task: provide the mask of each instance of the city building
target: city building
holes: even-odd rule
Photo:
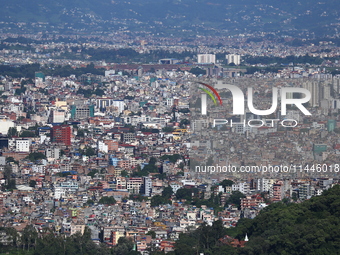
[[[49,158],[59,159],[60,155],[60,149],[58,148],[47,148],[46,151],[46,157]]]
[[[71,127],[67,125],[57,125],[52,128],[51,139],[52,142],[55,143],[61,143],[67,146],[70,146],[71,144]]]
[[[31,140],[29,139],[16,139],[15,142],[15,150],[18,152],[29,152],[30,150]]]
[[[216,62],[216,58],[215,54],[198,54],[197,57],[197,63],[200,64],[213,64],[211,63],[215,64]]]
[[[71,119],[85,119],[90,117],[94,117],[94,105],[71,105]]]
[[[142,191],[145,195],[146,196],[148,197],[151,196],[152,190],[152,181],[150,177],[143,177],[143,179],[144,183],[143,181]]]
[[[226,56],[227,64],[235,63],[233,64],[237,65],[240,65],[241,60],[241,56],[239,55],[233,54],[229,54],[227,55]]]
[[[2,115],[0,115],[0,133],[4,135],[7,135],[9,128],[14,127],[15,127],[15,123],[6,116]]]
[[[51,110],[49,120],[50,123],[63,123],[65,120],[65,111],[63,110]]]
[[[310,81],[308,81],[304,83],[303,84],[303,88],[304,88],[310,91],[311,95],[311,99],[310,99],[309,103],[311,107],[318,107],[320,103],[320,95],[322,94],[321,91],[320,81],[314,80]]]

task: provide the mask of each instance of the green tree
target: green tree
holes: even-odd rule
[[[95,202],[91,199],[88,199],[86,203],[88,205],[93,205],[94,203]]]
[[[87,175],[87,176],[91,176],[93,179],[94,177],[98,172],[98,170],[96,169],[94,169],[90,171]]]
[[[173,190],[171,186],[167,186],[169,187],[165,187],[162,192],[162,196],[166,198],[170,198],[172,196],[173,192]]]
[[[81,153],[87,156],[91,156],[96,155],[96,154],[95,150],[91,147],[86,147],[84,151]]]
[[[36,185],[36,181],[34,180],[30,180],[29,185],[29,186],[34,188]]]
[[[16,180],[15,179],[11,179],[10,181],[9,179],[7,186],[5,187],[9,190],[13,190],[16,189]]]
[[[183,171],[177,173],[177,175],[180,175],[184,176],[184,172],[183,172],[185,164],[182,162],[179,164],[179,168]]]
[[[34,253],[34,255],[43,255],[47,254],[52,255],[67,255],[78,254],[82,255],[93,254],[102,254],[106,255],[111,254],[109,249],[102,244],[96,245],[91,239],[91,230],[86,226],[83,234],[79,233],[73,234],[72,236],[64,237],[63,235],[59,235],[55,236],[51,230],[43,230],[42,236],[38,240]]]
[[[98,203],[103,204],[112,205],[116,203],[116,201],[113,196],[107,197],[109,196],[105,196],[101,197]]]
[[[151,157],[149,161],[150,166],[151,165],[155,165],[155,164],[157,161],[158,160],[154,157]]]
[[[245,198],[245,195],[239,191],[233,191],[229,198],[228,198],[226,202],[226,206],[232,204],[237,205],[235,206],[240,207],[241,199],[241,198]]]
[[[151,206],[158,206],[164,204],[171,204],[171,201],[167,198],[164,197],[160,195],[156,195],[152,197],[151,200]]]
[[[132,240],[128,238],[124,237],[120,237],[118,240],[118,242],[117,246],[113,247],[112,252],[113,255],[132,255],[134,251],[133,250],[134,244]]]
[[[175,255],[187,255],[204,253],[205,254],[235,254],[233,248],[231,247],[227,249],[228,253],[222,253],[222,245],[219,241],[219,239],[226,235],[226,228],[223,227],[223,222],[219,220],[214,222],[212,226],[210,226],[205,223],[203,223],[200,227],[193,231],[186,233],[181,233],[178,239],[175,244]]]
[[[189,189],[185,188],[181,188],[177,190],[176,194],[176,198],[179,199],[186,199],[187,201],[191,201],[193,197],[193,196],[197,196],[198,194],[198,189],[196,188],[191,188]]]
[[[123,177],[127,177],[128,176],[128,172],[126,170],[122,170],[121,173],[122,178]]]
[[[12,157],[6,157],[6,162],[15,162],[15,159]]]
[[[223,186],[223,188],[228,187],[226,186],[231,186],[235,183],[233,181],[226,179],[224,180],[219,184]]]
[[[3,172],[5,180],[8,182],[11,178],[12,172],[12,166],[10,165],[5,165],[4,168]]]
[[[77,133],[77,137],[84,137],[85,136],[84,131],[83,129],[78,129]]]
[[[274,203],[261,210],[258,216],[251,220],[244,218],[239,220],[236,227],[233,231],[235,237],[241,240],[247,234],[249,238],[249,242],[240,251],[241,254],[292,254],[296,255],[301,254],[337,254],[340,247],[338,235],[340,222],[339,218],[340,214],[340,185],[337,185],[326,191],[320,196],[314,197],[301,203],[281,203],[283,202]]]
[[[161,129],[163,130],[161,131],[166,132],[173,132],[174,128],[172,127],[165,127]]]
[[[145,164],[142,170],[138,165],[136,169],[136,171],[131,175],[134,176],[139,176],[137,177],[148,176],[149,174],[150,173],[159,173],[158,168],[155,164],[156,162],[156,158],[152,157],[151,157],[148,164],[146,166]]]
[[[0,227],[0,232],[5,232],[7,236],[7,240],[6,241],[10,242],[10,246],[13,247],[17,247],[17,246],[19,242],[19,237],[20,237],[16,229],[12,227]],[[1,248],[1,244],[0,246]]]
[[[198,76],[199,75],[205,75],[206,73],[206,71],[205,70],[198,67],[193,67],[195,68],[191,68],[189,72]]]
[[[180,160],[181,156],[178,154],[174,154],[172,155],[165,155],[161,156],[160,160],[161,159],[164,160],[168,160],[173,163],[176,163],[179,158]]]
[[[8,137],[11,138],[15,136],[18,136],[18,132],[16,127],[10,127],[8,131]]]
[[[10,165],[5,165],[3,173],[4,175],[5,181],[5,185],[3,187],[3,191],[4,189],[11,190],[16,189],[16,183],[15,179],[12,178],[12,166]]]
[[[151,235],[151,236],[153,239],[156,238],[156,234],[155,231],[150,230],[150,231],[147,232],[146,235]]]
[[[20,137],[36,137],[36,134],[33,132],[26,130],[24,130],[20,135]]]
[[[138,201],[140,202],[148,200],[148,197],[146,197],[140,194],[132,194],[129,196],[129,200],[130,199],[134,201]]]
[[[158,174],[154,175],[155,177],[161,180],[165,180],[167,176],[166,177],[166,173],[160,173],[162,174]]]
[[[23,250],[26,249],[29,251],[32,246],[33,248],[36,244],[38,238],[38,234],[36,230],[33,225],[27,225],[24,229],[21,236],[21,241],[23,248]]]
[[[33,162],[37,160],[46,159],[46,158],[45,154],[44,154],[40,152],[33,152],[29,154],[28,159]]]
[[[101,97],[102,96],[105,94],[104,90],[100,89],[96,89],[94,92],[94,94]]]

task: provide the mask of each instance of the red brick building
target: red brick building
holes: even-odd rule
[[[59,126],[54,126],[52,129],[51,137],[51,141],[55,143],[62,143],[67,146],[70,146],[71,144],[71,127],[67,125],[57,125]]]

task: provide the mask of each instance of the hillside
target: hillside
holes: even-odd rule
[[[248,233],[249,241],[245,248],[246,254],[336,254],[340,249],[340,186],[338,185],[327,191],[321,196],[313,198],[300,204],[288,203],[289,204],[281,203],[273,204],[264,210],[253,220],[246,220],[242,221],[238,224],[239,238],[244,237],[243,233]]]
[[[336,185],[322,195],[311,199],[300,204],[285,202],[274,203],[262,210],[259,215],[252,219],[241,219],[235,228],[223,229],[220,222],[216,221],[212,227],[204,225],[193,232],[185,234],[181,234],[180,238],[176,243],[176,249],[175,254],[182,255],[197,254],[194,252],[201,252],[205,254],[279,254],[283,255],[288,254],[292,255],[313,254],[339,254],[340,248],[340,185]],[[247,233],[249,239],[244,248],[234,248],[230,245],[223,244],[219,241],[221,237],[227,235],[235,237],[242,241]]]
[[[95,31],[101,33],[117,31],[128,31],[158,33],[160,35],[183,35],[212,34],[216,35],[225,34],[233,34],[263,32],[274,32],[278,35],[292,35],[316,36],[335,35],[340,24],[339,2],[335,0],[326,0],[322,1],[308,0],[298,2],[291,0],[284,1],[274,0],[241,0],[237,1],[225,0],[147,0],[143,1],[137,0],[124,1],[120,0],[68,0],[53,1],[33,0],[14,0],[10,1],[0,0],[1,5],[0,14],[0,27],[3,32],[22,30],[27,31],[43,31],[56,32],[75,31],[85,33]]]

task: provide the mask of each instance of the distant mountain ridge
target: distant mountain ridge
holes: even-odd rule
[[[106,32],[118,30],[125,31],[142,31],[167,35],[176,34],[190,35],[205,34],[246,34],[258,32],[271,32],[281,35],[290,34],[315,36],[332,36],[337,35],[340,28],[340,2],[336,0],[302,0],[298,1],[288,0],[240,0],[236,1],[224,0],[130,0],[125,1],[119,0],[61,0],[57,1],[35,0],[0,0],[1,5],[0,14],[0,29],[4,32],[8,32],[8,28],[29,31],[45,30],[54,31],[80,30],[84,32]],[[38,21],[44,24],[37,25]]]

